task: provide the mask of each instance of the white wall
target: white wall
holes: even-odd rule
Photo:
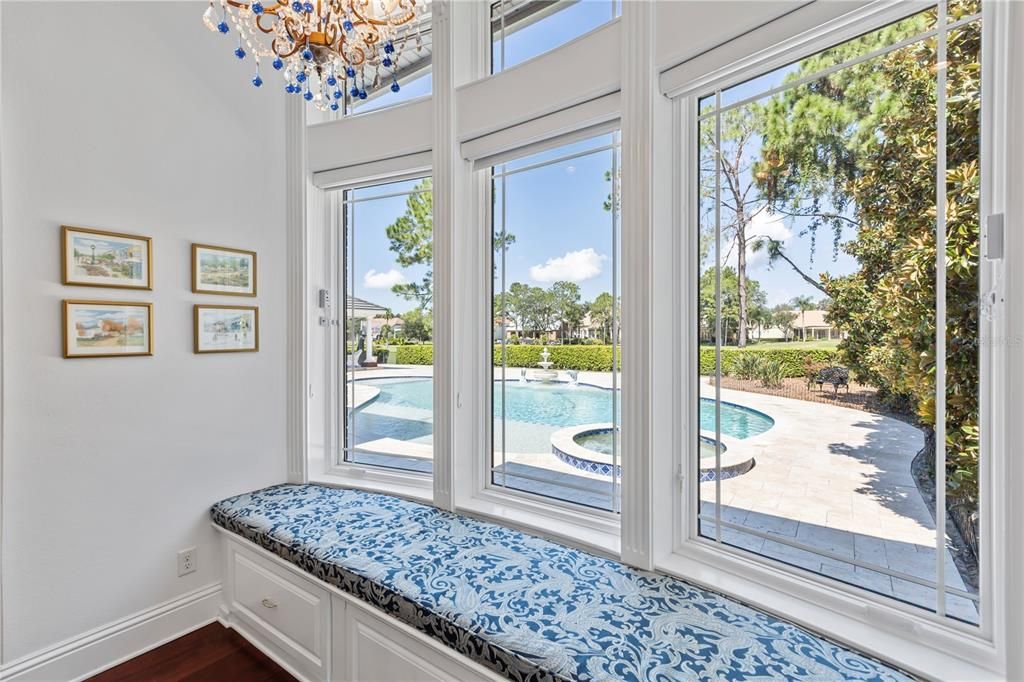
[[[232,55],[235,38],[210,34],[201,23],[205,2],[117,2],[2,3],[2,135],[4,435],[3,468],[3,661],[9,661],[219,580],[219,559],[206,511],[216,499],[285,480],[285,373],[284,94],[278,80],[265,73],[266,85],[259,92],[250,85],[252,62],[239,63]],[[194,241],[253,249],[259,252],[259,298],[233,300],[261,306],[261,347],[258,353],[198,356],[192,354],[192,303],[231,303],[231,298],[190,294],[190,243]],[[154,242],[154,291],[141,292],[61,286],[58,230],[61,222],[152,235]],[[154,301],[155,357],[62,360],[59,305],[62,298]],[[199,571],[182,579],[176,576],[176,551],[196,544]]]

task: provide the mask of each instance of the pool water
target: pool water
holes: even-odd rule
[[[493,401],[495,419],[505,418],[505,447],[512,452],[550,452],[550,433],[567,426],[613,422],[613,391],[586,385],[508,381],[495,381]],[[429,442],[432,426],[433,383],[431,378],[392,378],[363,380],[359,382],[380,389],[379,397],[355,411],[353,429],[359,442],[385,437]],[[772,427],[775,421],[763,413],[724,401],[721,405],[722,434],[741,439],[760,434]],[[714,432],[715,405],[713,400],[702,398],[700,408],[700,429]],[[611,449],[611,434],[607,431],[580,445],[600,452]],[[621,413],[618,405],[614,411]]]
[[[594,452],[606,455],[613,455],[612,436],[611,431],[601,431],[599,432],[589,432],[575,437],[574,440],[578,445]],[[716,449],[713,440],[701,437],[699,444],[701,459],[707,459],[716,457]],[[725,447],[723,444],[723,452]]]

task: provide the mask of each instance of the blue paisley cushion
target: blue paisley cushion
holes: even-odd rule
[[[281,485],[223,500],[212,507],[212,520],[324,581],[389,613],[466,656],[513,680],[909,680],[904,673],[738,602],[670,577],[639,570],[492,523],[468,518],[390,496],[310,485]]]

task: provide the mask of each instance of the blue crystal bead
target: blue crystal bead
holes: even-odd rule
[[[359,99],[364,100],[368,97],[367,92],[364,90],[360,90],[358,94]]]
[[[303,7],[304,11],[308,14],[309,14],[313,13],[314,9],[314,5],[310,2],[306,2]]]
[[[308,48],[302,52],[302,58],[308,61],[313,59],[313,52]]]
[[[243,48],[239,46],[234,52],[235,56],[239,59],[244,59],[246,55],[246,53]]]
[[[298,12],[302,12],[303,8],[303,4],[297,0],[292,3],[291,7],[292,7],[293,11]]]
[[[352,31],[353,29],[353,23],[349,20],[345,20],[343,23],[343,27],[345,31]]]
[[[349,92],[350,96],[354,97],[358,97],[359,95],[359,89],[356,87],[352,87]]]
[[[400,88],[399,84],[397,82],[393,82],[390,88],[392,92],[396,92],[395,93],[399,92]]]
[[[229,32],[229,28],[226,22],[222,21],[217,25],[218,32],[225,34]]]
[[[290,94],[294,92],[293,84],[288,83],[285,88],[286,92]]]
[[[394,53],[395,49],[392,43],[390,42],[389,42],[384,45],[384,49],[385,53],[390,54]]]
[[[306,81],[307,77],[305,73],[306,72],[299,72],[296,76],[296,80],[300,83],[302,83]]]
[[[382,65],[386,67],[391,67],[392,63],[391,59],[389,57],[385,57],[382,61]]]
[[[327,79],[327,85],[332,87],[336,85],[337,84],[337,80],[332,73]]]
[[[282,67],[283,69],[284,62],[278,57],[277,59],[276,57],[272,63],[272,67],[276,70],[280,70]]]
[[[331,110],[336,111],[339,109],[339,106],[337,102],[333,102],[330,106]]]
[[[259,88],[263,83],[263,82],[262,78],[258,75],[257,75],[253,78],[252,82],[253,86]]]
[[[355,69],[353,67],[349,66],[346,70],[346,75],[351,78],[355,77],[356,73]]]
[[[311,91],[307,90],[306,91],[303,96],[306,101],[311,101],[313,98],[313,94]]]
[[[341,99],[343,95],[342,91],[340,90],[335,90],[333,93],[333,97],[336,99]]]
[[[251,6],[252,12],[256,15],[262,15],[264,11],[263,5],[259,2],[254,2]]]

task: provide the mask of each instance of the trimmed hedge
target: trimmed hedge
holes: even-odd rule
[[[566,345],[548,347],[553,368],[561,370],[599,371],[610,371],[612,367],[612,347],[607,345]],[[542,346],[538,345],[507,345],[506,361],[507,366],[522,367],[537,367],[541,359]],[[432,344],[400,346],[395,348],[394,359],[395,364],[428,365],[433,361]],[[500,365],[502,358],[502,346],[495,346],[493,353],[494,365]]]
[[[422,345],[403,345],[397,346],[393,352],[389,352],[389,361],[392,354],[394,355],[394,361],[396,364],[419,365],[433,365],[433,347],[430,343]]]
[[[761,357],[767,356],[781,362],[783,377],[805,377],[805,363],[826,364],[835,358],[835,351],[821,349],[722,348],[723,375],[735,374],[734,362],[740,354],[755,354]],[[612,370],[612,347],[608,345],[554,345],[548,347],[553,368],[561,370],[608,371]],[[432,344],[392,346],[388,360],[397,364],[415,365],[430,365],[433,361]],[[506,350],[506,365],[512,367],[537,367],[543,347],[539,345],[507,345]],[[714,348],[701,347],[699,372],[706,376],[714,373]],[[494,346],[493,359],[495,365],[500,365],[502,358],[502,346]]]
[[[547,347],[550,353],[549,360],[553,363],[552,368],[562,370],[597,371],[612,371],[612,345],[557,345]],[[505,364],[512,367],[537,367],[541,359],[542,345],[507,345]],[[502,360],[502,346],[494,346],[493,363],[500,366]],[[621,364],[621,351],[618,359]]]
[[[767,357],[781,362],[783,376],[787,378],[806,376],[805,363],[826,364],[833,360],[836,355],[835,351],[824,349],[795,349],[749,348],[742,349],[734,348],[722,348],[722,374],[727,375],[734,375],[738,368],[734,364],[739,356],[746,354],[755,354],[759,357]],[[713,347],[700,347],[700,354],[699,371],[701,375],[710,375],[715,373],[715,352]]]

